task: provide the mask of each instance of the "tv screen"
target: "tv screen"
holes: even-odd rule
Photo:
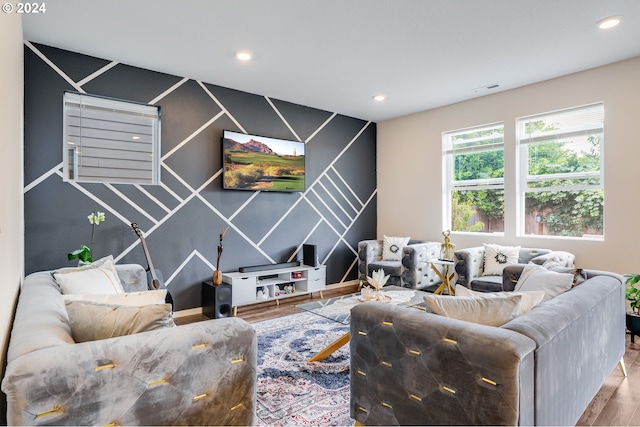
[[[299,192],[305,191],[305,144],[301,142],[246,134],[224,130],[222,139],[223,177],[223,188],[230,189],[260,191],[276,191]]]

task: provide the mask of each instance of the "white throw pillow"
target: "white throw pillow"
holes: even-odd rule
[[[410,237],[389,237],[384,234],[383,246],[382,259],[386,261],[400,261],[402,257],[403,248],[409,243]]]
[[[507,291],[503,292],[480,292],[471,290],[462,285],[457,284],[455,288],[455,295],[462,297],[485,298],[503,298],[507,296],[518,294],[522,295],[522,300],[518,314],[521,315],[531,310],[543,300],[545,293],[544,291],[533,291],[511,292]]]
[[[542,301],[547,301],[568,290],[573,286],[574,274],[570,273],[560,273],[549,270],[541,266],[534,264],[527,264],[524,268],[516,285],[514,291],[518,292],[523,291],[544,291],[545,295]]]
[[[112,256],[108,256],[97,261],[91,264],[76,268],[67,268],[58,270],[52,273],[55,280],[60,287],[63,294],[109,294],[124,293],[124,290],[117,274]]]
[[[427,306],[431,312],[448,317],[470,322],[492,326],[500,326],[516,317],[519,311],[523,295],[515,294],[501,298],[480,298],[433,295],[425,295],[424,299]]]
[[[520,246],[502,246],[495,244],[484,244],[484,268],[483,275],[502,275],[505,266],[515,264],[518,262],[519,256]]]
[[[154,304],[165,304],[167,289],[160,289],[158,290],[153,290],[136,292],[113,294],[69,294],[63,295],[63,301],[82,301],[91,302],[114,305],[139,307]]]
[[[88,341],[98,340],[144,332],[162,328],[175,326],[172,315],[172,309],[170,304],[153,304],[140,307],[123,306],[97,303],[86,301],[66,301],[65,305],[69,318],[69,322],[73,338],[76,343]]]

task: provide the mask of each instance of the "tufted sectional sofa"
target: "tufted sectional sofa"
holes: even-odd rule
[[[379,240],[365,240],[358,243],[358,258],[359,280],[366,281],[368,276],[378,269],[383,269],[385,273],[390,276],[386,286],[393,285],[422,290],[430,288],[435,289],[441,281],[430,266],[429,260],[437,259],[440,254],[441,243],[422,240],[410,240],[408,245],[404,247],[401,261],[386,261],[382,259],[383,242]]]
[[[357,305],[351,310],[351,394],[350,409],[352,418],[363,425],[575,425],[588,405],[618,363],[623,368],[622,357],[625,350],[624,277],[613,273],[586,270],[588,280],[499,327],[485,326],[427,313],[421,310],[376,302]]]
[[[7,420],[9,425],[251,425],[255,420],[257,338],[253,327],[239,318],[218,319],[102,340],[74,343],[67,314],[60,290],[49,272],[37,272],[26,277],[20,292],[8,350],[6,371],[1,390],[7,395]],[[117,272],[126,292],[147,290],[146,275],[141,265],[116,265]]]

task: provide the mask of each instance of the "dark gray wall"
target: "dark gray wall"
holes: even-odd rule
[[[178,310],[199,307],[201,282],[210,279],[216,259],[219,233],[228,226],[221,263],[222,271],[235,271],[241,266],[269,264],[301,259],[301,245],[307,243],[318,245],[320,261],[327,265],[328,284],[357,278],[357,241],[376,236],[376,125],[362,120],[197,81],[120,64],[110,67],[110,61],[41,45],[25,43],[25,229],[26,273],[72,265],[65,257],[68,252],[90,242],[91,226],[86,217],[95,209],[106,212],[107,220],[97,227],[93,254],[94,260],[111,253],[119,263],[146,263],[141,245],[129,224],[136,222],[145,234],[154,266],[162,271]],[[75,91],[159,105],[162,112],[162,186],[71,184],[62,181],[62,97],[65,90]],[[256,192],[223,190],[221,180],[221,136],[223,128],[242,132],[241,126],[248,133],[278,138],[297,139],[289,127],[306,143],[307,189],[305,193]]]

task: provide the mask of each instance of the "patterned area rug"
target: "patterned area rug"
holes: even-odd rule
[[[306,312],[252,324],[258,333],[257,426],[339,426],[354,425],[349,415],[349,348],[348,344],[321,362],[306,362],[311,357],[347,332],[350,327]]]

